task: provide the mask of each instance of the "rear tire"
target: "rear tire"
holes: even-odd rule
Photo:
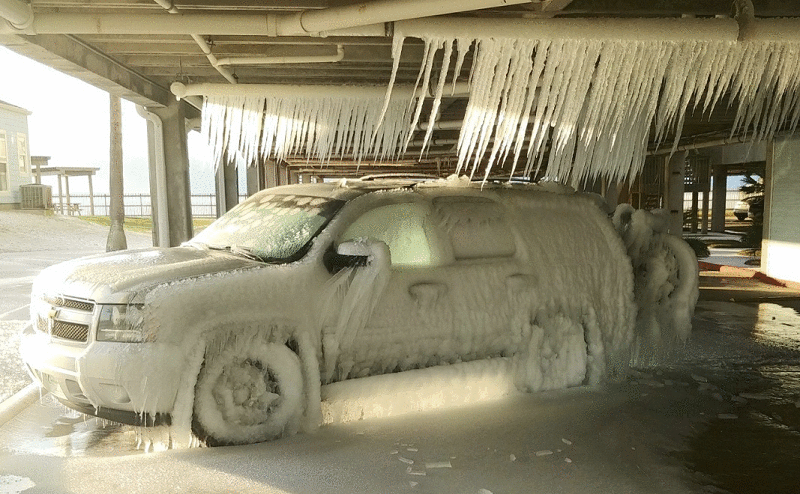
[[[240,344],[233,342],[214,354],[207,354],[196,383],[192,429],[196,436],[210,446],[249,444],[274,439],[286,433],[295,433],[302,413],[303,395],[303,383],[301,363],[297,355],[284,345],[272,343]]]

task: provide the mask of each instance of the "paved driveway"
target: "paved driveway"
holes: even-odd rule
[[[0,403],[30,382],[18,356],[19,333],[29,317],[30,290],[34,278],[43,268],[70,259],[104,252],[108,233],[108,228],[72,217],[56,216],[44,216],[38,213],[17,211],[0,211],[0,294],[0,383]],[[126,236],[129,248],[142,248],[152,246],[151,236],[144,234],[128,232]]]

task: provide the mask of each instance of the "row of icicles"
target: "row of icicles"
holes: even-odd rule
[[[388,161],[404,155],[421,120],[424,95],[434,95],[427,123],[432,124],[437,120],[441,100],[454,88],[469,50],[475,50],[469,77],[469,101],[456,148],[459,172],[486,178],[497,164],[527,176],[544,166],[547,177],[571,184],[600,177],[619,182],[640,172],[652,130],[660,144],[672,130],[676,147],[687,111],[709,113],[726,93],[738,105],[733,132],[749,131],[756,140],[767,138],[786,125],[794,130],[800,118],[800,44],[784,42],[551,40],[545,39],[460,38],[426,37],[424,59],[414,89],[393,87],[405,38],[396,35],[393,45],[394,66],[388,90],[321,94],[317,96],[207,96],[203,112],[203,131],[214,151],[217,164],[224,159],[250,164],[262,159],[284,159],[299,155],[325,163],[332,159]],[[433,125],[427,126],[421,156],[428,150]],[[437,74],[433,66],[438,56],[443,60]]]

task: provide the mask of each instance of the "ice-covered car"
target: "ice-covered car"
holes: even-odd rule
[[[190,432],[208,444],[238,444],[267,440],[319,422],[321,385],[347,379],[487,358],[509,358],[518,388],[533,391],[591,384],[623,376],[632,358],[647,358],[654,347],[686,337],[697,294],[697,266],[691,249],[679,239],[665,234],[657,216],[621,207],[612,221],[596,196],[571,192],[559,186],[470,184],[468,180],[453,179],[426,183],[403,180],[351,180],[338,183],[283,186],[256,193],[181,247],[115,252],[66,262],[44,270],[33,284],[30,325],[22,332],[21,354],[33,377],[69,408],[128,424],[171,424],[177,435]]]

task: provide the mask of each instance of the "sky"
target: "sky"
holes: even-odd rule
[[[109,187],[109,96],[107,92],[4,48],[0,46],[0,66],[4,75],[0,78],[0,100],[33,112],[28,118],[30,150],[31,156],[50,156],[50,166],[95,167],[100,168],[93,180],[95,194],[107,194]],[[149,193],[146,121],[138,115],[134,104],[122,99],[123,164],[125,193]],[[189,132],[190,179],[193,194],[214,194],[213,168],[207,146],[198,132]],[[88,193],[88,180],[79,177],[70,179],[70,192],[74,194]],[[55,177],[43,177],[43,183],[52,185],[55,194],[57,187]]]

